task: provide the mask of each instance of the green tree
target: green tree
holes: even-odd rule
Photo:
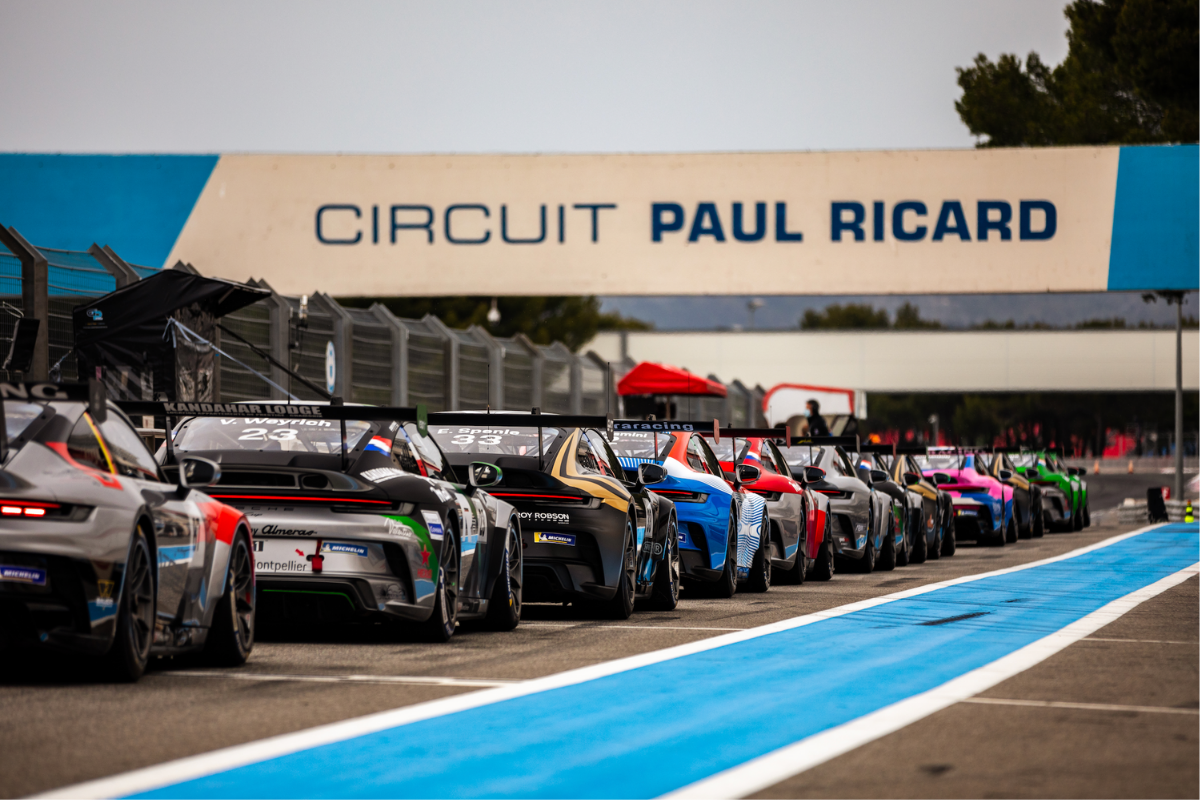
[[[845,305],[833,304],[820,311],[810,309],[805,311],[800,321],[800,328],[806,330],[829,329],[885,329],[889,327],[889,319],[886,310],[881,309],[877,310],[871,305],[850,303]]]
[[[343,306],[365,308],[378,301],[398,317],[417,320],[431,313],[451,328],[466,328],[477,324],[497,337],[509,337],[522,332],[538,345],[561,341],[574,352],[590,341],[598,331],[619,329],[650,330],[654,325],[640,320],[624,317],[617,313],[605,313],[600,310],[600,301],[595,297],[497,297],[497,308],[501,316],[499,322],[493,325],[486,320],[493,299],[489,297],[440,297],[338,298]]]
[[[1032,51],[1023,65],[1016,55],[1003,54],[994,63],[981,53],[970,67],[956,69],[963,97],[954,104],[961,118],[983,147],[1196,142],[1200,137],[1200,33],[1198,0],[1074,0],[1064,11],[1070,23],[1068,55],[1060,66],[1050,68]]]
[[[905,302],[896,312],[893,327],[897,329],[941,329],[943,325],[940,321],[923,319],[920,315],[919,308],[910,302]]]

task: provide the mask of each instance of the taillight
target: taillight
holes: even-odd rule
[[[699,493],[680,490],[659,490],[651,488],[651,491],[675,502],[703,503],[707,500],[708,495],[703,493]]]
[[[73,521],[86,519],[90,512],[91,508],[86,506],[35,501],[0,499],[0,518],[51,519]]]

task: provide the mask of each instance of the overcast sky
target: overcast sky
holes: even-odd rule
[[[974,142],[952,108],[958,92],[954,67],[968,65],[977,53],[1036,52],[1054,64],[1066,55],[1064,0],[841,0],[773,2],[251,2],[75,2],[0,0],[0,151],[79,152],[641,152],[972,147]]]

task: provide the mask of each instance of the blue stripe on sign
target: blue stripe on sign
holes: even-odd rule
[[[1128,594],[1196,563],[1200,554],[1196,525],[1173,525],[1159,528],[1068,559],[947,587],[832,618],[589,681],[405,725],[245,766],[138,795],[149,797],[650,797],[664,794],[935,687],[1007,655]]]
[[[43,247],[85,251],[92,243],[109,244],[126,262],[158,268],[164,263],[219,159],[217,155],[94,155],[0,154],[0,222],[16,228],[30,243]]]
[[[1180,290],[1200,288],[1200,149],[1196,145],[1126,147],[1120,149],[1108,276],[1108,290]]]

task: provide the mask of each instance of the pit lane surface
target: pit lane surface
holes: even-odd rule
[[[245,669],[227,672],[169,663],[134,687],[97,685],[60,672],[9,675],[0,689],[0,706],[7,710],[0,728],[0,792],[10,796],[45,790],[329,722],[478,690],[480,686],[534,678],[779,621],[925,584],[1041,560],[1111,537],[1122,529],[1111,528],[1054,536],[1001,549],[962,547],[955,558],[868,576],[838,574],[831,583],[775,588],[767,595],[740,594],[731,600],[685,600],[675,613],[641,613],[622,623],[574,619],[570,609],[529,606],[522,627],[512,634],[465,632],[448,645],[396,644],[368,631],[314,633],[303,641],[262,641]],[[1074,795],[1196,796],[1196,581],[1192,578],[1039,665],[982,694],[997,703],[963,702],[764,790],[764,796]],[[799,674],[791,690],[799,716],[821,695]],[[1152,632],[1130,637],[1129,626]]]

